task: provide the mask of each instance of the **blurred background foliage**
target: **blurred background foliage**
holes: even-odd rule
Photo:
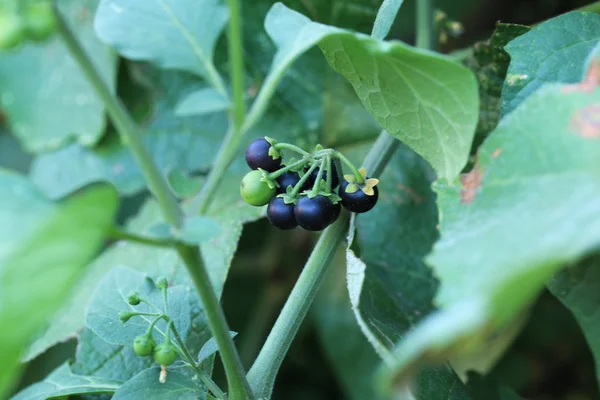
[[[545,291],[534,306],[523,330],[490,374],[491,378],[513,389],[525,398],[539,400],[592,400],[598,398],[594,362],[581,330],[572,316],[554,296]],[[244,363],[248,367],[258,351],[312,249],[314,237],[303,231],[275,231],[264,219],[246,225],[224,291],[223,302],[232,330],[241,332],[237,340]],[[349,384],[361,385],[360,381],[348,382],[351,372],[337,374],[344,363],[360,362],[375,365],[379,360],[370,349],[360,342],[352,354],[336,354],[329,345],[327,352],[322,344],[334,337],[359,337],[360,333],[348,308],[343,311],[328,308],[332,303],[316,301],[311,318],[307,319],[297,337],[282,367],[273,398],[289,400],[302,399],[360,399],[360,389],[353,390]],[[530,25],[591,3],[585,0],[438,0],[437,6],[451,18],[464,24],[464,35],[451,39],[440,47],[445,52],[462,49],[489,37],[498,21]],[[20,385],[20,389],[40,380],[74,354],[76,340],[72,339],[49,350],[29,363]],[[33,157],[24,151],[5,125],[5,118],[0,113],[0,166],[27,173]],[[143,88],[133,83],[126,62],[122,61],[118,76],[118,92],[137,117],[142,119],[151,107],[149,97]],[[414,1],[407,0],[389,38],[413,41],[414,19]],[[335,296],[338,290],[342,303],[347,296],[343,271],[345,261],[342,253],[331,270],[324,296]],[[124,199],[119,219],[123,221],[135,214],[148,194],[143,192]],[[335,318],[338,332],[329,331],[326,322]],[[365,32],[370,31],[370,24],[348,27]],[[373,20],[380,1],[373,0]],[[300,6],[300,10],[312,18],[318,17]],[[256,60],[257,69],[264,68],[260,60]],[[218,370],[218,379],[223,380],[222,371]],[[335,25],[337,21],[319,21]]]

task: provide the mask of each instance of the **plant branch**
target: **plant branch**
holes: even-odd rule
[[[76,38],[59,11],[55,6],[54,11],[57,21],[58,31],[74,59],[80,66],[99,96],[103,101],[112,120],[123,141],[130,146],[149,186],[150,190],[156,198],[166,220],[176,227],[181,227],[183,220],[183,214],[176,200],[170,191],[167,183],[142,142],[140,133],[134,121],[125,108],[112,93]],[[246,380],[244,370],[230,335],[228,326],[216,295],[212,287],[200,254],[199,246],[187,246],[178,244],[176,248],[196,286],[206,313],[211,331],[217,342],[226,372],[231,400],[245,400],[253,398]]]
[[[241,25],[241,21],[240,0],[228,0],[229,11],[230,13],[228,29],[229,61],[231,65],[230,70],[230,77],[232,85],[233,95],[233,114],[234,130],[240,133],[246,114],[246,106],[244,96],[244,71],[243,48]]]
[[[417,10],[416,21],[417,25],[416,40],[416,47],[434,50],[437,46],[437,41],[434,17],[434,6],[435,8],[434,0],[417,0]]]
[[[123,240],[139,244],[146,245],[154,247],[169,248],[173,248],[177,242],[171,240],[151,238],[127,232],[118,227],[114,226],[107,232],[107,236],[114,240]]]
[[[72,56],[79,65],[92,86],[103,102],[113,122],[123,141],[131,147],[135,158],[141,169],[152,193],[157,199],[166,220],[174,226],[180,226],[183,220],[183,214],[164,177],[145,147],[136,124],[121,102],[115,97],[75,36],[55,4],[54,11],[57,22],[57,30],[66,45]]]

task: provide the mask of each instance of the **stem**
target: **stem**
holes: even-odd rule
[[[272,173],[268,175],[269,179],[274,180],[278,178],[280,176],[289,171],[305,164],[309,161],[307,158],[304,158],[300,160],[287,166]]]
[[[171,248],[175,246],[176,242],[170,240],[150,238],[127,232],[118,227],[114,226],[107,232],[107,236],[114,240],[123,240],[145,245],[156,247],[167,248]]]
[[[294,338],[314,299],[328,265],[348,228],[348,213],[343,213],[335,224],[327,228],[321,236],[294,287],[267,339],[257,358],[247,375],[254,393],[260,399],[270,399],[277,373],[286,354]]]
[[[596,13],[600,13],[600,1],[593,3],[582,7],[577,10],[581,11],[584,11]]]
[[[310,153],[304,150],[297,146],[291,144],[285,143],[278,143],[273,146],[276,150],[283,149],[285,149],[293,151],[298,153],[306,157],[310,157],[311,155]]]
[[[357,183],[362,184],[365,182],[365,179],[351,162],[341,153],[336,151],[335,156],[350,168],[353,174],[356,178],[357,179]]]
[[[299,192],[309,178],[311,173],[317,168],[317,164],[313,163],[307,172],[302,176],[300,180],[294,187],[289,197],[296,198]]]
[[[437,39],[435,36],[434,5],[434,0],[417,0],[417,16],[416,20],[417,24],[416,47],[434,50],[437,43]]]
[[[329,194],[331,193],[332,179],[332,167],[331,156],[327,154],[326,159],[326,167],[327,171],[326,188],[326,193]]]
[[[226,374],[230,399],[235,400],[245,400],[254,398],[245,375],[245,371],[242,365],[241,361],[230,334],[230,330],[221,307],[218,299],[213,289],[205,267],[192,270],[191,276],[198,290],[213,336],[215,337]],[[177,250],[181,258],[185,261],[186,265],[202,265],[199,252],[193,247],[182,245],[178,245]]]
[[[231,65],[230,72],[230,77],[232,85],[233,97],[233,114],[234,130],[240,133],[246,114],[246,106],[244,96],[244,67],[240,9],[240,5],[239,0],[228,0],[229,12],[230,13],[228,27],[229,61]]]
[[[197,364],[194,357],[190,353],[174,325],[172,325],[171,329],[176,340],[181,350],[183,356],[186,360],[186,362],[192,366],[192,368],[207,387],[218,399],[226,399],[227,397],[217,384],[200,369]]]
[[[54,13],[57,23],[57,30],[67,47],[71,55],[79,65],[83,72],[94,89],[103,102],[113,122],[123,141],[131,147],[135,158],[141,169],[148,184],[149,189],[156,198],[166,221],[177,227],[181,225],[183,218],[183,214],[164,177],[145,147],[140,133],[134,121],[121,102],[115,97],[75,36],[55,4]]]
[[[57,22],[57,29],[74,59],[78,63],[99,96],[103,101],[114,124],[124,141],[129,144],[149,186],[150,190],[156,198],[166,221],[177,228],[181,227],[183,220],[183,214],[176,200],[170,191],[167,183],[156,165],[144,146],[141,136],[135,123],[124,107],[112,94],[110,90],[80,44],[75,37],[55,5],[54,12]],[[251,392],[238,354],[229,333],[229,329],[217,297],[210,283],[207,272],[202,260],[198,246],[188,246],[177,244],[176,248],[194,282],[204,307],[212,334],[216,339],[227,377],[231,400],[245,400],[254,398]],[[230,158],[235,154],[235,145],[222,147],[222,151]],[[222,168],[221,177],[229,162],[226,157],[222,157],[221,164]],[[211,172],[210,177],[218,183],[220,177]],[[233,135],[229,140],[233,142],[237,138]]]
[[[320,163],[319,172],[317,173],[317,177],[313,185],[311,192],[312,195],[315,196],[317,195],[320,189],[321,184],[322,176],[324,172],[326,159],[324,158],[323,158]]]

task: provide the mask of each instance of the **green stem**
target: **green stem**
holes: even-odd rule
[[[309,178],[311,173],[317,168],[317,164],[313,163],[307,172],[302,176],[300,180],[294,187],[289,197],[296,198],[300,190],[304,185],[305,183]]]
[[[320,189],[322,177],[325,168],[326,158],[322,158],[320,163],[319,172],[317,173],[317,177],[313,185],[311,192],[312,195],[315,196],[317,195]]]
[[[240,133],[246,114],[246,106],[244,96],[244,68],[243,51],[240,4],[239,0],[228,0],[229,10],[228,35],[227,34],[229,49],[230,76],[233,94],[233,114],[234,130]]]
[[[335,153],[335,157],[336,157],[350,168],[353,174],[356,178],[358,183],[361,184],[365,182],[365,178],[363,177],[355,166],[341,153],[336,151]]]
[[[198,268],[192,276],[199,293],[211,331],[217,343],[225,371],[228,384],[228,390],[230,399],[235,400],[246,400],[254,398],[245,375],[245,371],[242,365],[241,361],[230,334],[230,330],[221,307],[218,299],[213,289],[207,272],[205,268]],[[177,249],[180,256],[188,265],[202,265],[199,252],[193,247],[178,244]]]
[[[87,79],[103,102],[113,122],[123,141],[131,147],[135,158],[148,184],[149,189],[156,198],[166,221],[179,228],[183,220],[183,214],[164,177],[145,147],[140,133],[136,124],[121,102],[115,97],[75,36],[55,4],[54,11],[57,23],[57,30],[67,47],[71,55],[79,65]]]
[[[434,0],[417,0],[417,18],[416,20],[417,24],[416,47],[434,50],[436,47],[437,41],[434,17]]]
[[[173,248],[176,243],[175,241],[146,237],[124,231],[118,227],[114,226],[110,228],[107,234],[108,237],[114,240],[122,240],[129,241],[134,243],[146,245],[154,247],[167,248]]]
[[[278,177],[291,170],[304,165],[310,160],[308,158],[304,158],[300,160],[287,166],[276,171],[270,174],[269,175],[269,179],[274,180],[278,178]]]
[[[600,13],[600,1],[593,3],[582,7],[577,10],[581,11],[584,11],[596,13]]]
[[[306,157],[310,157],[311,155],[310,153],[304,150],[297,146],[291,144],[285,143],[278,143],[273,146],[276,150],[285,149],[293,151],[302,155]]]
[[[326,168],[327,172],[326,187],[326,193],[329,194],[331,193],[332,179],[332,167],[331,156],[327,154],[326,159]]]
[[[248,374],[248,378],[254,394],[260,399],[269,399],[271,395],[277,374],[283,360],[292,342],[314,299],[328,265],[348,228],[348,214],[344,212],[336,223],[326,229],[321,236],[285,304],[266,341]]]
[[[76,38],[59,11],[55,6],[54,11],[57,21],[57,29],[74,59],[78,63],[99,96],[103,101],[116,128],[125,143],[129,144],[149,186],[150,190],[156,198],[166,221],[177,227],[181,227],[184,217],[163,176],[144,146],[141,136],[135,123],[124,107],[112,94],[110,90]],[[228,326],[216,295],[209,281],[207,272],[202,260],[198,246],[191,247],[178,244],[176,248],[194,282],[203,304],[212,334],[216,338],[220,351],[228,381],[230,396],[231,400],[245,400],[254,398],[250,391],[243,367],[230,335]],[[226,155],[233,158],[236,146],[225,146]],[[221,174],[230,162],[223,157]],[[214,181],[216,174],[210,173]],[[216,177],[217,184],[220,177]]]

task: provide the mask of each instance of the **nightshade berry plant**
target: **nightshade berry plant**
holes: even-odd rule
[[[312,398],[460,400],[536,398],[596,398],[600,376],[599,303],[600,257],[600,1],[558,16],[548,3],[530,26],[498,22],[489,38],[454,52],[455,38],[476,39],[456,21],[486,8],[488,1],[415,0],[415,17],[401,0],[259,0],[243,3],[239,0],[0,0],[0,397],[18,400],[67,398],[267,400],[273,398]],[[557,372],[550,370],[556,353],[580,380],[566,379],[554,394]],[[514,380],[507,370],[528,369],[538,355],[537,379]],[[522,355],[522,342],[548,345]],[[539,311],[551,302],[550,324]],[[560,9],[574,9],[572,0],[559,0]],[[415,38],[415,46],[386,37]],[[492,20],[510,20],[510,15],[492,15]]]

